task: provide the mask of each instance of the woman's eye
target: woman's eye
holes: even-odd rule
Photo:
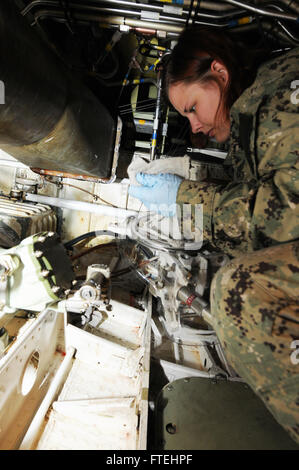
[[[189,112],[191,113],[195,112],[195,105],[191,107]]]

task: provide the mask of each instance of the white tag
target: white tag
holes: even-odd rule
[[[183,11],[183,8],[181,7],[170,5],[163,5],[163,11],[164,13],[173,14],[181,16]]]
[[[148,19],[155,20],[159,20],[160,16],[160,13],[158,12],[145,11],[141,11],[141,19]]]
[[[168,128],[168,123],[163,123],[162,134],[164,136],[168,135],[167,134]]]

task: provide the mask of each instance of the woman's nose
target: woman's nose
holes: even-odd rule
[[[192,114],[189,118],[190,126],[191,124],[192,133],[196,134],[196,133],[200,132],[202,127],[201,123],[198,119],[195,114]]]

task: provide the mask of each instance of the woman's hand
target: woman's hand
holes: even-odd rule
[[[136,179],[140,186],[135,186],[131,185],[129,188],[129,194],[138,199],[149,209],[158,213],[164,216],[173,217],[176,213],[176,200],[178,189],[183,180],[184,179],[176,175],[167,173],[154,175],[156,174],[137,173]]]

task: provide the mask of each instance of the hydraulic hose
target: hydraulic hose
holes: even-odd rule
[[[85,233],[65,243],[64,245],[66,249],[70,249],[71,247],[79,242],[88,238],[101,236],[105,235],[106,236],[110,236],[115,237],[116,234],[114,232],[105,230],[100,230],[96,231],[93,231]]]

